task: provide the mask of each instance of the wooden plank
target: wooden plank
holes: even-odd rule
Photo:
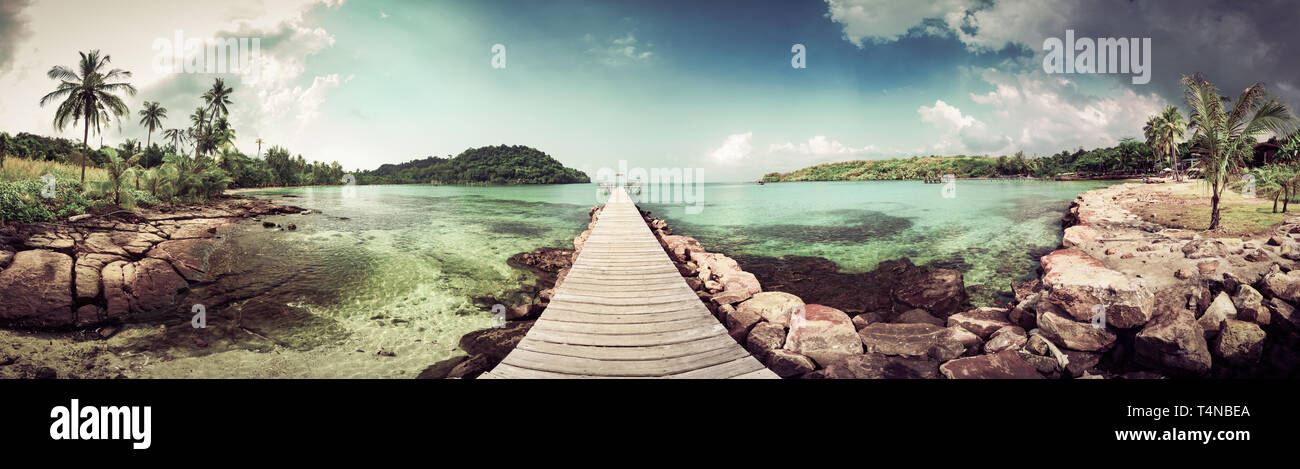
[[[770,372],[757,359],[747,356],[731,361],[707,367],[667,376],[674,379],[720,379],[731,378],[762,371]]]
[[[686,310],[658,313],[636,314],[597,314],[569,311],[560,309],[552,310],[548,309],[545,315],[548,321],[619,324],[650,324],[658,322],[673,321],[697,317],[708,314],[707,310],[697,310],[692,308]]]
[[[718,323],[713,317],[705,315],[696,315],[698,316],[672,321],[664,321],[652,323],[628,323],[622,324],[612,323],[589,323],[558,321],[551,321],[543,318],[538,320],[532,327],[550,331],[595,334],[602,335],[618,335],[669,332],[700,328],[709,328]]]
[[[745,350],[738,347],[733,347],[673,358],[645,360],[607,360],[547,354],[524,349],[517,349],[508,356],[505,362],[515,366],[558,373],[581,374],[601,376],[654,377],[685,373],[731,362],[743,358],[750,358]]]
[[[639,360],[655,358],[673,358],[702,353],[735,346],[735,342],[728,336],[717,336],[684,343],[667,345],[635,347],[609,347],[560,344],[543,341],[524,339],[518,344],[517,348],[558,355],[611,360]]]
[[[678,344],[715,336],[727,335],[726,329],[719,323],[714,328],[643,334],[603,335],[551,331],[542,329],[530,330],[525,336],[535,340],[539,340],[562,344],[616,347],[631,347]]]

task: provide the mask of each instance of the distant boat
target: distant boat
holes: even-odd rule
[[[765,183],[764,181],[760,180],[759,180],[755,182],[759,185],[764,185]]]

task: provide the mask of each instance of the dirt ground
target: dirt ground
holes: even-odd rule
[[[1205,229],[1209,226],[1211,211],[1209,187],[1201,180],[1178,183],[1150,184],[1138,186],[1128,192],[1135,197],[1122,201],[1122,207],[1147,221],[1171,228],[1185,229],[1195,231],[1205,237],[1246,239],[1264,236],[1284,221],[1286,214],[1281,212],[1283,205],[1279,202],[1276,213],[1273,213],[1273,199],[1247,198],[1238,192],[1225,190],[1220,205],[1220,227],[1212,231]],[[1287,211],[1300,210],[1300,207],[1289,207]]]

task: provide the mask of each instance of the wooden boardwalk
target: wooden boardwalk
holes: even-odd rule
[[[501,363],[481,378],[778,378],[732,339],[684,280],[623,189],[615,187],[572,268],[537,321],[513,351]]]

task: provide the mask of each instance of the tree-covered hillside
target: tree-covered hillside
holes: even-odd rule
[[[362,172],[356,176],[358,184],[395,184],[418,183],[447,184],[557,184],[590,182],[589,176],[578,170],[564,167],[561,163],[543,152],[530,147],[519,145],[501,145],[469,149],[452,158],[430,157],[399,164],[385,164],[374,170]]]

